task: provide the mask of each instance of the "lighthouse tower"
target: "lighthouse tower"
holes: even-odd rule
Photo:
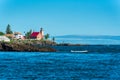
[[[44,38],[44,35],[43,28],[40,29],[41,38]]]

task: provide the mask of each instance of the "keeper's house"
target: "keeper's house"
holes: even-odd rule
[[[42,29],[41,27],[40,32],[32,32],[32,34],[30,36],[31,40],[32,39],[40,40],[44,38],[43,27]]]

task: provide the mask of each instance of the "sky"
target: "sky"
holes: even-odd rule
[[[118,35],[116,36],[120,35],[120,0],[0,0],[0,31],[5,31],[7,25],[10,24],[13,31],[14,32],[26,32],[30,30],[31,29],[34,31],[39,31],[41,27],[44,29],[45,34],[48,33],[53,36],[60,35]]]

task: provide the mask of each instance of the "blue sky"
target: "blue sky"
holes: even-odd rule
[[[120,0],[0,0],[0,31],[5,31],[7,24],[10,24],[13,31],[18,31],[23,33],[24,31],[28,31],[31,29],[33,29],[35,31],[39,31],[40,28],[43,27],[46,34],[47,33],[48,33],[54,36],[57,35],[66,35],[70,34],[85,35],[120,35]]]

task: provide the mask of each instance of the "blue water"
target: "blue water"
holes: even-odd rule
[[[104,54],[109,53],[120,53],[120,45],[82,45],[80,46],[52,46],[53,48],[57,50],[57,52],[71,52],[71,50],[74,51],[86,51],[86,50],[91,53],[95,53],[95,52],[103,54],[101,53],[106,53]]]
[[[120,39],[108,38],[110,39],[98,38],[99,39],[94,38],[90,39],[92,38],[56,38],[56,41],[59,43],[68,43],[81,44],[96,44],[94,45],[98,44],[111,45],[120,45]]]
[[[111,52],[101,53],[96,52],[82,53],[61,52],[45,52],[47,53],[41,52],[0,52],[0,80],[92,80],[119,80],[120,78],[120,52],[115,53]]]

